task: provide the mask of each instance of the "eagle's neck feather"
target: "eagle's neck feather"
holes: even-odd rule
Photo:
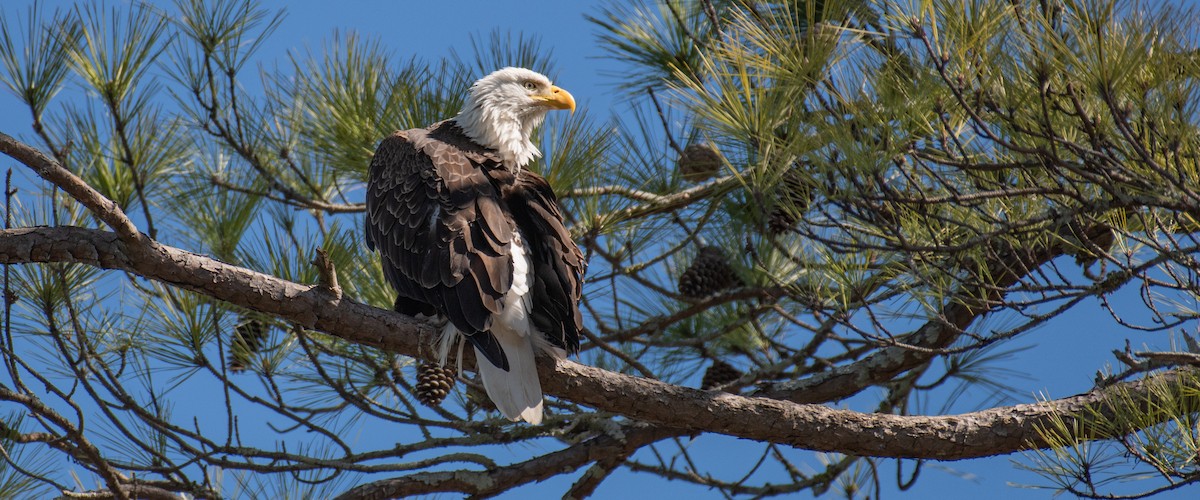
[[[545,111],[528,113],[522,115],[509,108],[483,103],[469,102],[454,120],[462,129],[467,136],[480,145],[498,151],[507,169],[515,172],[522,168],[535,158],[540,157],[542,153],[529,141],[533,130],[545,118]]]

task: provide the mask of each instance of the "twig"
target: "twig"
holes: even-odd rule
[[[591,345],[595,346],[608,353],[616,357],[641,374],[641,376],[650,379],[656,379],[658,378],[653,371],[641,363],[634,357],[611,345],[585,328],[581,332]]]
[[[605,459],[599,460],[585,471],[580,477],[563,496],[564,499],[583,499],[592,495],[597,487],[618,467],[623,464],[630,454],[620,454]]]
[[[666,6],[681,29],[690,40],[696,45],[698,49],[703,49],[706,45],[706,43],[697,37],[692,31],[682,17],[682,15],[676,10],[678,6],[676,2],[665,2]]]
[[[339,495],[335,500],[352,500],[401,497],[438,492],[457,492],[480,496],[487,496],[510,490],[517,486],[574,470],[591,462],[620,461],[640,448],[662,439],[681,434],[679,430],[634,424],[639,426],[624,430],[622,439],[605,434],[574,445],[566,449],[507,466],[481,471],[468,470],[424,472],[401,477],[386,479],[358,486]]]
[[[684,152],[678,143],[674,139],[671,133],[668,120],[665,115],[664,111],[656,96],[655,92],[652,86],[648,86],[647,91],[652,102],[659,117],[663,127],[665,135],[670,145],[676,152],[679,156],[683,156]]]
[[[722,29],[719,16],[711,0],[702,0],[702,4],[704,12],[708,16],[714,30],[718,34],[722,33]]]
[[[15,354],[12,332],[12,305],[16,303],[19,297],[10,287],[10,264],[5,263],[3,273],[3,297],[0,297],[4,304],[4,323],[3,330],[6,353],[11,355]],[[6,172],[5,193],[5,215],[4,226],[6,230],[11,228],[12,220],[12,199],[17,191],[11,187],[12,175],[12,170],[10,167]],[[9,364],[8,368],[10,375],[19,382],[19,373],[14,363],[6,355],[6,360]]]
[[[317,248],[312,263],[317,267],[319,279],[319,284],[327,289],[339,301],[342,297],[342,290],[339,284],[335,266],[326,250],[322,248]]]
[[[147,233],[151,239],[156,238],[156,230],[154,226],[151,208],[145,192],[145,182],[134,161],[134,153],[128,137],[126,120],[121,110],[121,103],[113,98],[111,94],[105,93],[105,102],[109,107],[115,130],[122,150],[119,156],[120,161],[128,168],[143,215],[146,223]]]
[[[343,204],[330,203],[310,198],[294,196],[288,191],[280,190],[281,196],[275,195],[268,192],[257,191],[233,184],[217,175],[212,175],[209,180],[213,185],[240,193],[263,197],[278,202],[293,206],[301,209],[322,211],[329,213],[360,213],[365,211],[365,204],[361,203]]]

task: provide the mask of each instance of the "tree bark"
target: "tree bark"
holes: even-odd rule
[[[693,389],[544,357],[539,359],[540,380],[546,393],[595,408],[690,433],[710,432],[807,449],[863,456],[894,457],[953,460],[982,457],[1047,446],[1036,431],[1058,418],[1073,419],[1077,415],[1112,413],[1109,395],[1118,391],[1148,396],[1150,384],[1162,383],[1181,394],[1200,389],[1184,368],[1062,399],[947,416],[907,416],[856,412],[817,405]],[[162,244],[121,239],[111,232],[73,227],[36,227],[0,231],[0,263],[14,264],[48,262],[74,263],[126,271],[269,314],[350,341],[414,357],[422,357],[421,342],[431,342],[435,332],[425,324],[403,315],[334,296],[322,285],[301,285]],[[1090,432],[1079,439],[1100,439],[1116,436]]]

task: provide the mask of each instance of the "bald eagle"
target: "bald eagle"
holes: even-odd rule
[[[586,262],[564,225],[556,197],[545,179],[523,167],[541,154],[529,137],[550,110],[576,108],[572,95],[532,70],[508,67],[492,73],[474,83],[459,115],[423,129],[399,131],[382,140],[370,164],[367,193],[366,238],[368,246],[381,254],[385,277],[398,293],[395,310],[414,316],[423,315],[446,321],[437,352],[443,367],[453,346],[463,337],[475,348],[481,380],[490,398],[507,418],[536,424],[542,422],[542,393],[534,362],[535,348],[561,358],[578,351],[582,321],[578,305]]]

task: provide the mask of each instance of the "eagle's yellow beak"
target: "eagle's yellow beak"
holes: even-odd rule
[[[573,114],[576,107],[575,101],[569,92],[556,86],[551,86],[550,93],[531,96],[535,99],[542,102],[554,109],[564,109],[568,110]]]

